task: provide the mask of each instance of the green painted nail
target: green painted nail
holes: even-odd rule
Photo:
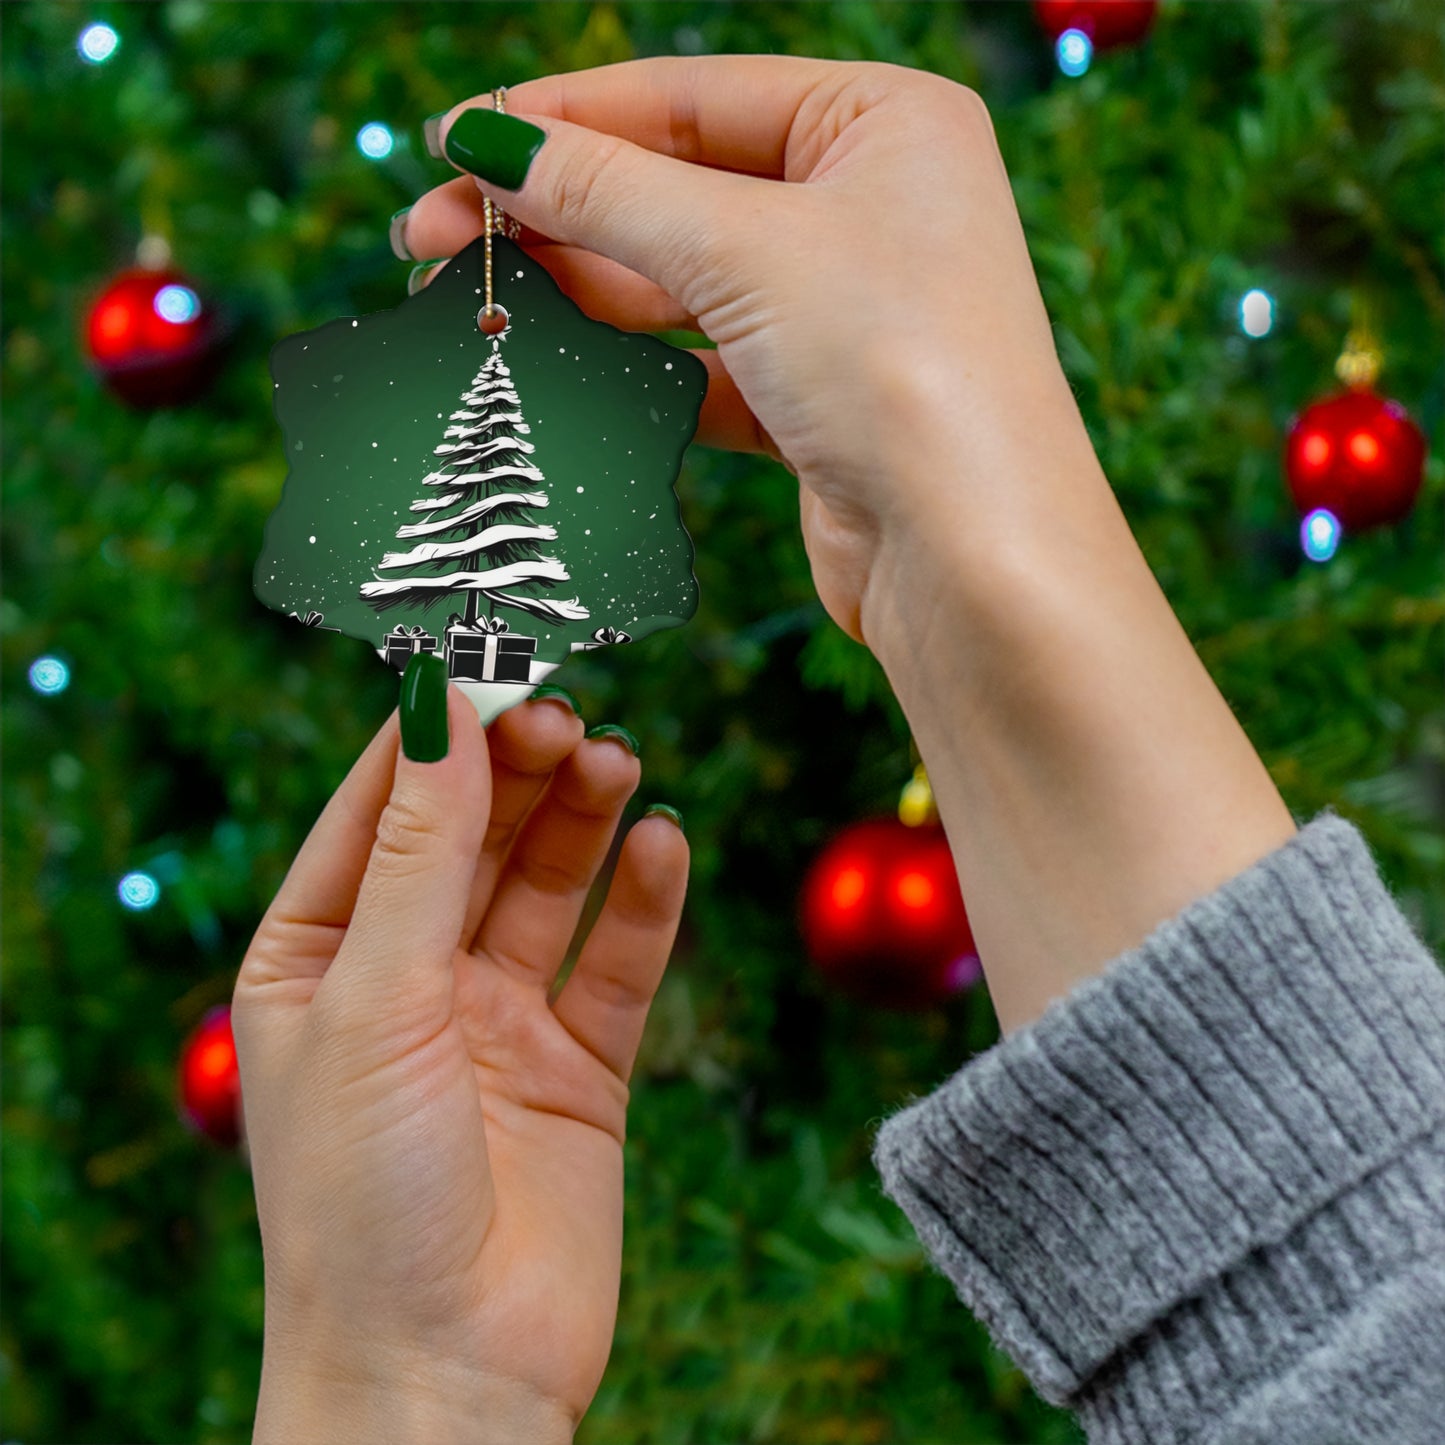
[[[423,136],[426,149],[430,156],[439,160],[444,158],[440,138],[440,124],[447,112],[443,111],[426,118],[423,123]]]
[[[545,699],[552,698],[564,702],[579,718],[581,714],[580,705],[575,697],[566,690],[557,685],[543,684],[535,687],[531,695],[532,699]]]
[[[407,291],[409,296],[422,289],[426,273],[433,268],[446,264],[452,258],[433,258],[428,260],[421,262],[412,269],[408,276]]]
[[[446,756],[449,748],[449,735],[447,705],[447,668],[442,659],[433,653],[419,653],[412,656],[402,677],[400,700],[400,721],[403,752],[408,759],[421,762],[439,761]]]
[[[645,810],[644,817],[656,815],[664,816],[674,823],[680,831],[685,833],[683,818],[679,810],[669,805],[658,803],[650,804]]]
[[[405,240],[406,218],[411,207],[407,206],[394,213],[389,222],[389,241],[394,254],[399,260],[406,261],[415,260],[407,248]]]
[[[526,121],[486,108],[471,108],[461,114],[448,131],[445,143],[445,157],[458,167],[507,190],[516,190],[522,185],[532,161],[547,136],[542,129]]]
[[[599,739],[614,738],[624,744],[636,757],[639,753],[639,744],[637,739],[627,728],[614,724],[601,724],[587,731],[585,735],[587,739]]]

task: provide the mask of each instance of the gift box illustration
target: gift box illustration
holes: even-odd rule
[[[421,652],[435,652],[438,646],[438,640],[426,632],[422,626],[416,625],[409,629],[398,623],[386,637],[380,650],[387,664],[404,672],[413,654]]]
[[[570,653],[593,650],[603,646],[629,643],[632,639],[628,633],[605,625],[595,630],[591,639],[584,642],[570,644]]]
[[[539,640],[535,638],[510,634],[507,622],[502,619],[481,619],[473,630],[463,627],[447,628],[446,647],[449,678],[457,681],[526,683],[530,681],[531,663]]]

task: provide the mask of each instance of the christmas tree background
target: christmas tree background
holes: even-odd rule
[[[1442,588],[1442,21],[1433,3],[1166,3],[1150,39],[1065,78],[1025,4],[236,4],[44,2],[0,8],[3,89],[4,515],[3,1315],[0,1322],[0,1412],[7,1440],[246,1442],[261,1360],[262,1270],[249,1175],[239,1159],[192,1136],[175,1116],[177,1048],[208,1008],[227,1001],[249,936],[322,804],[396,700],[396,678],[360,646],[270,613],[251,596],[252,569],[288,469],[271,408],[268,351],[287,334],[397,306],[407,278],[385,243],[388,216],[452,172],[424,155],[421,118],[497,84],[650,54],[759,51],[880,60],[932,70],[977,88],[989,102],[1064,363],[1108,475],[1161,586],[1299,819],[1330,805],[1362,828],[1403,908],[1436,952],[1445,950],[1445,710],[1441,700]],[[882,1014],[834,995],[811,971],[790,921],[807,861],[847,821],[890,809],[911,768],[907,728],[873,659],[829,624],[810,589],[792,478],[768,461],[691,448],[677,486],[701,594],[688,626],[573,659],[561,676],[592,722],[620,721],[640,737],[645,782],[628,818],[658,799],[685,812],[695,864],[684,928],[633,1079],[622,1311],[608,1376],[578,1439],[585,1442],[1066,1442],[1080,1438],[1070,1419],[1042,1405],[934,1271],[867,1162],[876,1121],[994,1042],[997,1024],[980,990],[925,1015]],[[1336,388],[1331,367],[1363,300],[1386,353],[1379,389],[1407,406],[1432,444],[1423,493],[1410,517],[1307,562],[1279,469],[1284,427],[1304,404]],[[87,370],[81,333],[86,307],[146,235],[159,235],[232,326],[229,354],[210,393],[186,408],[128,411]],[[1268,336],[1241,334],[1239,299],[1260,286],[1278,303]],[[121,36],[113,58],[88,66],[75,39],[98,20]],[[132,869],[160,882],[153,908],[126,911],[115,886]],[[25,680],[38,657],[64,658],[70,686],[47,697]],[[368,159],[354,137],[378,120],[396,133],[390,154]]]

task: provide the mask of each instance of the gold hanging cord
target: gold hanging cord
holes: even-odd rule
[[[490,319],[495,314],[493,298],[493,257],[492,238],[494,230],[514,240],[520,236],[520,223],[506,214],[498,204],[483,196],[485,250],[485,298],[484,315]],[[505,115],[505,87],[497,87],[492,91],[493,109]]]

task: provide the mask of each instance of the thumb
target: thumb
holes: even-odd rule
[[[390,795],[377,823],[376,834],[347,932],[323,983],[366,1015],[408,1032],[413,1025],[440,1027],[451,1012],[453,966],[491,805],[491,778],[485,734],[476,710],[459,689],[448,686],[445,664],[434,655],[420,654],[412,658],[402,682],[400,746]]]
[[[767,192],[764,181],[664,156],[621,138],[546,115],[495,112],[487,102],[449,113],[440,126],[440,148],[448,161],[474,176],[481,191],[519,222],[546,237],[600,254],[655,282],[696,316],[706,305],[698,284],[716,273],[721,258],[739,253],[738,228],[761,213]]]

